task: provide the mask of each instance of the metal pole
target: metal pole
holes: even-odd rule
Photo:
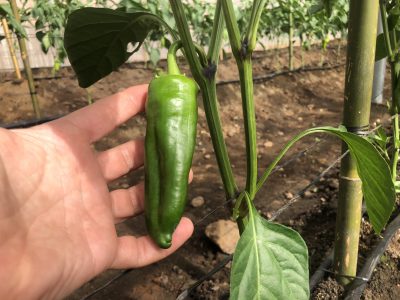
[[[383,100],[383,93],[385,78],[386,68],[387,58],[385,58],[375,62],[374,71],[373,91],[372,94],[372,103],[381,104],[382,104]],[[383,32],[381,16],[378,12],[378,28],[377,35],[383,33]]]

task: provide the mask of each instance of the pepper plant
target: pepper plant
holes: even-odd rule
[[[265,184],[272,170],[292,145],[304,136],[315,133],[327,133],[337,136],[346,144],[353,158],[363,185],[363,190],[369,216],[375,231],[380,232],[389,218],[394,203],[395,193],[388,164],[375,147],[366,139],[348,131],[345,127],[324,127],[312,128],[298,134],[283,149],[259,178],[257,171],[256,125],[252,73],[252,54],[256,46],[260,20],[266,5],[266,0],[253,0],[244,29],[240,30],[232,0],[218,0],[215,6],[214,18],[207,51],[193,41],[186,15],[185,5],[179,0],[169,0],[170,5],[176,26],[172,29],[167,21],[148,10],[141,8],[126,11],[101,8],[83,8],[72,13],[69,17],[65,33],[65,49],[82,87],[88,87],[118,68],[143,45],[151,32],[163,28],[175,42],[181,45],[192,75],[200,90],[212,141],[227,199],[234,200],[233,218],[237,221],[241,236],[234,255],[231,273],[231,299],[309,299],[308,271],[308,251],[305,243],[297,232],[285,226],[268,221],[257,212],[254,202],[258,191]],[[225,26],[228,33],[229,41],[239,72],[245,134],[247,173],[245,187],[239,187],[236,182],[223,136],[216,91],[216,74],[218,69],[219,57]],[[160,78],[155,78],[150,85],[147,128],[146,139],[154,140],[152,129],[156,128],[156,134],[165,133],[163,141],[173,141],[173,134],[168,128],[173,127],[177,133],[186,130],[172,118],[153,118],[158,114],[168,116],[167,110],[174,108],[173,100],[169,105],[154,104],[153,92],[152,85]],[[147,179],[156,182],[155,193],[161,193],[165,200],[152,202],[158,197],[145,196],[148,209],[157,210],[158,206],[175,205],[176,199],[164,197],[176,189],[185,196],[186,184],[164,183],[158,176],[165,173],[154,174],[148,164]],[[188,166],[188,160],[176,156],[167,160],[159,150],[156,155],[160,166],[168,168],[170,172],[181,173],[182,166]],[[169,223],[162,229],[163,215],[147,211],[151,219],[149,229],[172,231]],[[192,101],[192,92],[185,95],[179,95],[179,101]],[[179,203],[173,217],[179,219],[184,210]],[[182,146],[164,144],[159,147],[169,153],[172,148]],[[159,236],[162,246],[168,247],[166,235]],[[127,51],[128,45],[134,45],[134,51]],[[171,92],[177,87],[171,80]],[[154,149],[154,145],[147,146],[146,151]],[[166,90],[165,99],[171,99]]]
[[[382,21],[383,33],[377,37],[376,55],[375,59],[378,60],[387,57],[390,65],[391,73],[391,100],[388,104],[389,111],[392,117],[392,133],[390,138],[385,133],[383,129],[379,131],[376,135],[372,135],[371,137],[388,161],[390,163],[392,178],[398,192],[400,191],[400,183],[397,179],[397,167],[399,159],[400,137],[399,121],[400,103],[400,46],[399,42],[400,34],[400,1],[396,0],[389,1],[380,1],[380,12]]]

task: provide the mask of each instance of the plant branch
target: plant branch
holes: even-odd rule
[[[238,191],[234,177],[222,131],[222,127],[218,110],[216,90],[215,73],[210,76],[205,76],[204,72],[199,59],[196,55],[195,47],[191,37],[187,21],[185,17],[183,3],[179,0],[170,0],[171,5],[175,20],[179,33],[193,76],[199,85],[202,92],[205,112],[209,129],[221,176],[223,182],[226,195],[229,199],[235,198]]]
[[[247,169],[246,190],[249,194],[251,199],[254,199],[257,180],[257,154],[256,131],[255,109],[254,100],[254,86],[252,78],[252,66],[251,57],[247,57],[244,61],[238,63],[241,86],[242,102],[242,107],[243,111],[246,142]]]
[[[385,4],[383,0],[380,0],[380,11],[382,23],[384,37],[386,48],[388,52],[389,60],[392,61],[393,61],[393,52],[391,43],[387,19],[387,15],[386,8]]]
[[[247,42],[248,46],[248,50],[249,52],[253,52],[255,48],[257,40],[258,27],[263,10],[267,1],[268,0],[255,0],[252,9],[251,16],[245,38],[244,40]]]
[[[170,0],[170,3],[178,30],[183,46],[185,53],[186,58],[188,61],[192,73],[197,82],[204,81],[205,79],[202,73],[202,67],[199,59],[196,53],[196,51],[190,32],[185,14],[184,8],[182,2],[179,0]]]
[[[213,64],[217,65],[218,63],[219,57],[219,53],[222,45],[224,25],[224,18],[222,10],[222,0],[217,0],[215,15],[212,32],[209,47],[208,53],[207,57],[210,63]]]
[[[246,185],[246,190],[252,199],[254,198],[257,180],[257,152],[254,95],[252,75],[252,63],[251,59],[253,47],[249,47],[248,41],[244,40],[240,45],[240,34],[235,14],[234,13],[232,0],[223,0],[223,9],[229,37],[232,49],[239,71],[241,87],[242,105],[245,129],[246,143],[247,172]],[[253,5],[250,23],[247,33],[249,37],[253,40],[255,45],[258,26],[262,9],[266,1],[255,1]],[[246,207],[241,206],[242,216],[246,215],[245,211]]]
[[[222,0],[222,6],[224,14],[226,26],[227,28],[229,39],[231,46],[232,52],[234,56],[237,61],[241,59],[242,53],[242,45],[241,40],[240,33],[234,11],[233,4],[231,0]]]

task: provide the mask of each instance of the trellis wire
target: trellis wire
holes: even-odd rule
[[[346,291],[345,300],[351,300],[360,299],[361,296],[367,284],[371,278],[373,272],[380,260],[380,258],[385,250],[386,250],[392,238],[397,231],[400,227],[400,215],[398,210],[397,215],[390,223],[383,234],[383,238],[379,240],[376,246],[370,254],[367,259],[359,273],[359,274],[351,284]]]
[[[320,139],[315,142],[310,146],[303,150],[299,152],[281,165],[277,165],[273,170],[270,175],[274,174],[275,173],[281,169],[289,165],[298,159],[304,156],[315,147],[319,144],[326,142],[326,141],[325,137],[324,139]],[[225,207],[227,205],[234,201],[236,199],[229,199],[224,201],[224,203],[218,206],[211,211],[194,224],[196,226],[203,222],[206,219],[212,215],[218,210]]]

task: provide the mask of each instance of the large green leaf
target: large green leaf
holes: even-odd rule
[[[27,39],[28,37],[25,29],[21,24],[21,23],[16,20],[9,4],[0,4],[0,15],[1,17],[5,17],[11,30],[16,34]]]
[[[131,13],[127,13],[120,10],[115,10],[103,8],[83,8],[73,12],[69,17],[65,31],[64,41],[66,50],[71,64],[78,77],[80,87],[87,87],[108,75],[122,65],[133,53],[137,51],[150,31],[160,26],[163,22],[159,17],[151,13],[142,10]],[[128,45],[134,46],[132,50],[128,51]]]
[[[376,42],[376,46],[375,61],[378,61],[387,57],[388,55],[385,42],[384,34],[382,33],[377,36]]]
[[[386,161],[379,152],[368,140],[354,134],[335,128],[325,128],[325,130],[338,136],[346,142],[352,156],[357,161],[357,168],[359,176],[362,181],[362,189],[367,208],[367,212],[371,223],[376,232],[380,233],[389,219],[394,207],[396,195],[394,184],[391,177],[391,171]]]
[[[305,130],[292,139],[279,154],[266,170],[257,184],[257,192],[266,181],[272,170],[279,162],[286,152],[299,140],[305,136],[315,133],[330,133],[342,139],[347,145],[353,158],[356,160],[358,174],[362,182],[362,189],[367,208],[368,215],[375,232],[380,233],[388,221],[394,207],[396,194],[393,180],[392,180],[390,168],[385,160],[371,142],[364,138],[349,132],[343,127],[336,128],[332,127],[318,127]]]
[[[325,9],[326,14],[327,16],[331,16],[332,14],[333,8],[337,0],[317,0],[315,4],[314,4],[310,7],[309,12],[310,14],[314,14],[317,13],[322,10]]]
[[[309,299],[309,281],[308,252],[306,244],[297,232],[285,226],[269,222],[260,216],[251,204],[249,211],[249,220],[236,248],[233,258],[230,287],[230,295],[231,299],[245,300],[257,299],[298,300]]]
[[[385,38],[383,33],[382,33],[378,35],[376,41],[376,48],[375,61],[378,61],[387,57],[388,55],[387,46],[386,48]],[[396,30],[396,34],[397,40],[400,38],[400,31]],[[393,34],[391,30],[390,32],[391,36]]]

